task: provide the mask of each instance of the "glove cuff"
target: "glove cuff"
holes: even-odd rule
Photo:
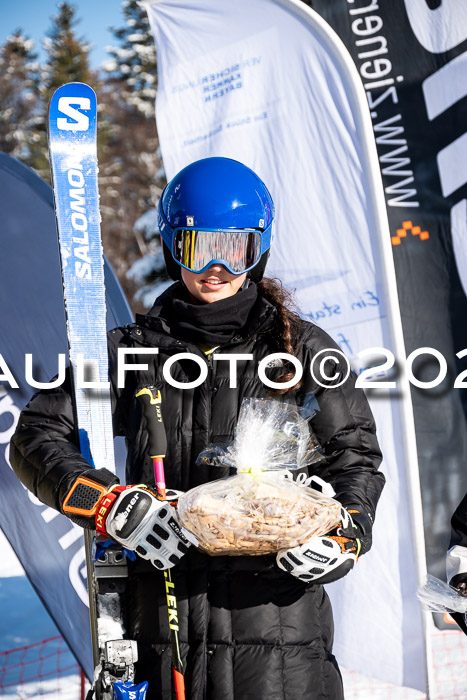
[[[131,487],[119,485],[115,486],[109,491],[102,496],[98,503],[97,511],[95,514],[95,524],[96,532],[101,534],[107,537],[108,535],[106,529],[106,520],[115,501],[121,493]]]
[[[346,505],[345,507],[348,513],[351,515],[353,523],[357,526],[357,537],[361,538],[368,535],[371,535],[373,526],[373,518],[369,510],[359,505]]]
[[[355,538],[359,540],[360,546],[358,556],[361,556],[369,551],[372,545],[372,536],[373,518],[370,512],[359,505],[349,505],[345,508],[351,516],[353,522],[356,527],[356,531]]]
[[[76,522],[85,527],[94,527],[94,520],[100,500],[112,487],[118,485],[118,479],[113,473],[105,469],[93,470],[82,473],[74,482],[66,495],[62,505],[62,512]]]

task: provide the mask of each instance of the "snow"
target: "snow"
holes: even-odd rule
[[[118,65],[115,59],[109,59],[101,64],[101,68],[105,71],[110,73],[111,72],[115,71],[117,69]]]
[[[344,686],[345,700],[422,700],[426,698],[426,694],[413,689],[394,686],[341,668]]]
[[[110,47],[111,50],[114,55],[122,60],[130,58],[133,54],[133,50],[121,47]]]
[[[63,677],[58,685],[56,678],[49,679],[39,682],[35,681],[28,683],[22,683],[6,688],[0,697],[12,700],[23,700],[36,698],[40,697],[49,700],[76,700],[80,695],[80,676],[77,674]],[[86,689],[88,688],[88,684],[86,684]]]
[[[152,285],[147,285],[140,289],[135,296],[136,300],[141,302],[144,307],[148,309],[152,306],[154,302],[167,288],[173,284],[173,280],[167,280],[165,281],[160,281]]]
[[[154,107],[151,103],[141,101],[139,98],[132,99],[128,99],[128,103],[136,107],[139,111],[142,114],[148,119],[153,118]]]
[[[166,280],[156,280],[153,282],[148,282],[152,275],[157,276],[165,270],[165,263],[162,248],[159,242],[158,237],[159,232],[157,210],[154,208],[145,212],[136,222],[134,226],[135,232],[143,236],[148,243],[148,253],[134,262],[126,273],[127,278],[135,281],[139,288],[134,298],[141,302],[145,308],[149,308],[153,303],[156,297],[169,286],[170,282]]]
[[[24,36],[19,36],[16,34],[9,34],[6,38],[3,45],[10,44],[14,44],[23,49],[25,53],[29,53],[34,49],[35,45],[34,40]]]
[[[154,48],[151,46],[138,45],[134,47],[134,52],[142,58],[144,58],[147,60],[153,59],[154,55]],[[155,80],[156,76],[151,74],[151,79]]]
[[[131,34],[127,36],[127,40],[132,43],[140,42],[144,41],[147,37],[147,33],[144,33],[141,32],[137,33]]]
[[[145,235],[146,241],[153,237],[159,233],[158,220],[157,209],[154,208],[147,211],[141,216],[137,220],[134,226],[134,230]]]
[[[147,255],[135,261],[128,271],[126,275],[128,279],[132,279],[139,285],[141,285],[147,277],[154,269],[154,263],[153,259],[151,255]]]
[[[99,638],[99,645],[103,647],[105,642],[110,640],[123,638],[124,630],[120,622],[121,614],[121,610],[120,599],[118,593],[108,593],[99,599],[98,640]]]

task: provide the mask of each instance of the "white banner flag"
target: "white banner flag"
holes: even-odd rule
[[[168,179],[188,163],[207,156],[224,156],[242,161],[264,180],[276,203],[277,229],[266,274],[279,276],[295,293],[303,316],[328,330],[358,370],[370,364],[370,356],[357,356],[368,348],[387,348],[403,363],[405,359],[385,204],[366,99],[354,64],[338,38],[321,18],[297,0],[164,0],[146,4],[157,48],[159,76],[156,116],[163,158]],[[414,593],[425,572],[423,533],[414,429],[407,382],[404,375],[390,378],[397,387],[368,391],[384,456],[383,469],[388,480],[377,513],[372,552],[361,559],[351,575],[327,588],[333,602],[336,629],[334,651],[341,666],[396,684],[427,690],[427,657],[425,621]]]

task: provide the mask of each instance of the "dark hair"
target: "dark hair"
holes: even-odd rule
[[[263,278],[257,285],[260,293],[277,309],[275,332],[272,338],[275,352],[283,352],[295,356],[299,345],[303,323],[298,313],[292,293],[285,288],[280,280],[271,278]],[[295,376],[295,368],[286,365],[286,371],[274,381],[287,382]],[[290,391],[296,391],[303,385],[301,380],[292,387],[272,390],[275,395],[282,395]]]

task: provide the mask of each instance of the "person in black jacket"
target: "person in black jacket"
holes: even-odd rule
[[[318,383],[307,369],[319,351],[338,348],[324,331],[290,311],[287,294],[275,280],[263,279],[274,218],[274,205],[265,184],[248,168],[234,160],[210,157],[187,166],[166,187],[159,203],[159,222],[168,272],[176,282],[156,302],[147,315],[136,315],[136,323],[109,332],[110,377],[112,389],[115,433],[127,438],[127,483],[147,486],[117,487],[115,476],[103,469],[91,469],[74,443],[69,379],[61,388],[39,392],[24,410],[11,444],[10,461],[19,479],[45,503],[65,513],[86,527],[96,528],[141,555],[131,565],[128,590],[129,636],[138,641],[137,680],[149,680],[150,700],[172,698],[169,631],[162,570],[171,567],[178,598],[181,648],[188,696],[191,700],[339,700],[343,698],[342,679],[332,650],[333,624],[330,602],[322,585],[348,573],[359,556],[370,549],[372,521],[384,481],[374,421],[363,391],[355,388],[356,378],[341,359],[334,360],[332,379]],[[224,444],[232,440],[242,399],[273,397],[301,407],[317,402],[318,409],[310,423],[327,459],[308,469],[332,485],[342,506],[342,522],[337,530],[276,556],[211,557],[198,551],[174,524],[177,510],[153,497],[154,478],[138,391],[152,385],[161,392],[168,445],[165,466],[167,487],[184,491],[229,473],[216,466],[195,464],[198,455],[209,443]],[[267,377],[278,385],[268,389],[258,376],[258,363],[273,352],[294,355],[305,369],[302,380],[289,387],[294,372],[286,357],[272,362]],[[126,371],[124,385],[119,387],[117,368],[122,349],[134,352],[127,363],[146,363],[147,367]],[[206,381],[195,387],[201,367],[191,359],[180,359],[171,366],[172,380],[164,370],[165,363],[179,353],[192,353],[207,369]],[[237,386],[231,387],[230,362],[213,361],[213,351],[249,356],[236,362]],[[138,356],[138,349],[157,348],[158,354]],[[85,501],[89,512],[76,508]],[[173,382],[194,385],[183,389]],[[125,513],[123,532],[120,516]]]

